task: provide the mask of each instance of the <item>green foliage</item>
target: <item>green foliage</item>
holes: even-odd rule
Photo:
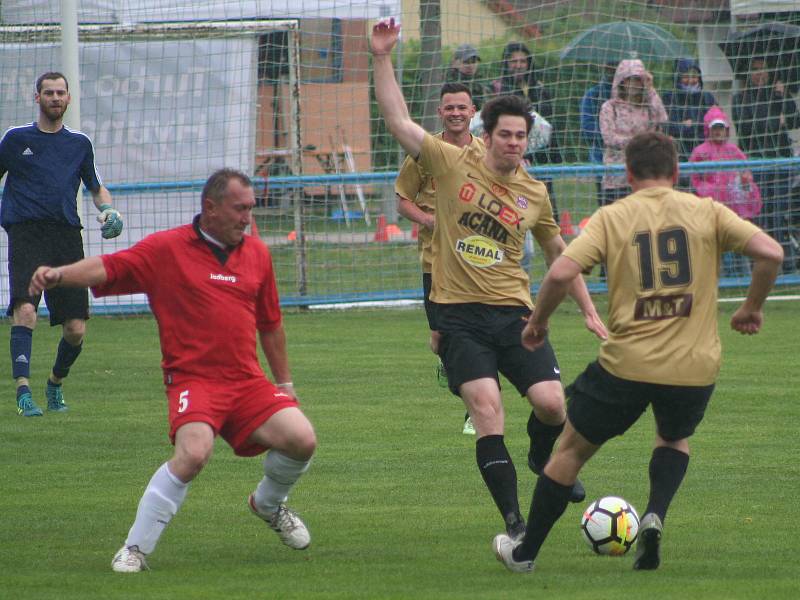
[[[795,371],[797,303],[767,304],[765,331],[753,338],[732,333],[726,326],[735,304],[720,305],[720,326],[725,358],[716,393],[693,442],[689,473],[666,519],[661,570],[651,574],[631,571],[632,557],[594,557],[581,540],[578,525],[582,507],[571,505],[543,548],[533,576],[508,574],[491,555],[490,540],[503,526],[474,465],[474,438],[460,434],[463,406],[434,380],[434,359],[427,348],[427,328],[421,309],[290,314],[285,315],[294,380],[320,440],[316,459],[290,500],[311,528],[313,543],[307,552],[289,551],[246,507],[245,499],[262,475],[259,460],[237,458],[221,440],[210,463],[192,485],[187,500],[149,561],[154,571],[137,575],[112,574],[109,562],[130,528],[139,498],[150,476],[170,455],[155,325],[151,318],[91,319],[84,351],[64,387],[69,413],[28,419],[15,416],[8,360],[1,362],[5,414],[0,420],[2,598],[76,600],[250,598],[499,598],[546,597],[550,600],[597,600],[623,596],[683,600],[794,599],[797,591],[795,556],[800,530],[795,514],[800,408],[796,400]],[[582,476],[591,498],[617,492],[643,511],[648,490],[647,467],[654,430],[649,411],[626,436],[612,441],[591,460]],[[553,319],[551,336],[567,383],[595,356],[597,345],[585,330],[573,306],[567,304]],[[506,384],[507,444],[517,463],[521,504],[526,512],[534,480],[524,465],[528,407]],[[60,331],[41,323],[34,336],[32,386],[39,400]]]

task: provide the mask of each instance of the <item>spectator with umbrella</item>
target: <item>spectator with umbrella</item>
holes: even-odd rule
[[[606,145],[600,129],[599,116],[602,105],[611,98],[612,82],[619,61],[636,59],[649,63],[657,61],[674,60],[691,54],[684,44],[669,31],[656,25],[632,20],[599,23],[575,35],[560,52],[561,62],[587,63],[594,65],[603,65],[603,77],[598,84],[588,89],[581,100],[580,109],[581,139],[590,144],[589,161],[594,163],[609,162],[604,159]],[[627,186],[623,176],[621,185],[612,189],[601,182],[597,183],[599,206],[627,193]],[[623,164],[624,144],[612,152],[617,154],[612,162]]]
[[[617,62],[607,62],[603,68],[600,81],[585,92],[580,103],[580,129],[581,139],[589,145],[588,161],[592,163],[603,164],[603,140],[600,129],[599,116],[600,110],[604,102],[610,99],[613,79],[617,66]],[[602,195],[601,178],[596,176],[597,199],[598,205],[602,206]]]
[[[800,114],[784,82],[775,77],[775,72],[766,57],[754,57],[750,62],[750,69],[742,89],[733,97],[733,118],[736,125],[739,144],[750,158],[766,159],[775,158],[788,158],[793,156],[793,149],[788,130],[800,127]],[[793,271],[795,258],[789,233],[790,220],[790,173],[786,171],[767,170],[756,172],[756,180],[762,192],[763,208],[759,225],[774,237],[784,248],[784,271]]]
[[[757,57],[768,57],[769,64],[775,73],[775,79],[784,82],[795,94],[800,84],[800,26],[781,22],[767,22],[752,28],[731,32],[726,40],[720,44],[737,78],[744,79],[751,69],[751,61]]]
[[[600,126],[604,144],[603,161],[605,165],[623,165],[625,148],[630,140],[639,133],[654,131],[667,122],[668,117],[662,102],[653,86],[653,78],[639,59],[622,60],[616,70],[612,87],[611,98],[603,104],[600,113]],[[624,174],[605,174],[602,183],[604,205],[610,204],[631,192]]]

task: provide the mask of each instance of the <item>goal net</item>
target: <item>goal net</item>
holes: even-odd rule
[[[253,229],[271,247],[283,303],[287,306],[374,300],[420,299],[422,294],[417,245],[418,227],[397,214],[393,182],[404,154],[385,129],[374,102],[367,37],[374,20],[391,15],[401,19],[404,31],[394,57],[396,71],[413,117],[431,132],[442,127],[435,111],[443,81],[467,82],[478,105],[499,93],[526,93],[552,132],[547,145],[531,149],[532,174],[547,182],[567,242],[600,204],[625,191],[613,183],[621,168],[609,166],[599,118],[621,60],[640,59],[667,119],[653,112],[653,125],[670,133],[681,143],[682,188],[711,194],[731,203],[758,188],[759,206],[742,212],[779,239],[787,255],[777,292],[793,295],[798,289],[800,199],[797,94],[800,83],[800,13],[794,0],[621,0],[616,2],[495,0],[297,0],[293,1],[219,0],[212,4],[176,0],[105,2],[79,2],[80,129],[93,138],[98,169],[125,219],[125,232],[115,240],[102,240],[94,217],[96,212],[87,193],[81,207],[87,255],[125,248],[152,232],[188,222],[199,210],[199,191],[210,172],[225,165],[239,168],[254,178],[258,203]],[[4,0],[0,6],[0,63],[5,92],[0,100],[0,126],[3,130],[36,119],[33,84],[39,73],[62,68],[60,2],[49,0]],[[702,118],[712,105],[722,109],[730,123],[728,140],[743,150],[746,160],[728,157],[713,166],[689,162],[693,149],[707,140]],[[749,281],[747,263],[726,261],[721,268],[723,293],[741,294]],[[124,312],[143,308],[144,297],[93,300],[96,311]],[[0,300],[8,302],[7,238],[0,239]],[[528,267],[534,288],[546,269],[537,248]],[[597,271],[588,279],[593,290],[604,291],[604,281]]]

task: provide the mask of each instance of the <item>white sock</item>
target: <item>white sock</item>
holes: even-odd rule
[[[145,554],[150,554],[154,549],[165,527],[180,508],[186,496],[189,484],[183,482],[170,472],[168,464],[164,463],[155,473],[151,479],[139,503],[135,520],[125,542],[126,546],[138,546],[139,550]]]
[[[285,502],[291,489],[299,478],[309,467],[311,460],[301,461],[293,459],[275,450],[270,450],[264,460],[264,468],[265,476],[259,483],[254,494],[254,502],[261,513],[268,514],[275,512],[279,505]]]

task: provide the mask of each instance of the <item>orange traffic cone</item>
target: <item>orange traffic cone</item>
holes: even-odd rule
[[[377,220],[376,230],[374,237],[374,241],[379,242],[387,242],[389,238],[388,235],[386,217],[385,215],[380,215]]]
[[[386,232],[387,238],[400,237],[403,235],[402,230],[395,224],[388,224],[386,227]]]
[[[565,236],[571,236],[575,235],[575,230],[571,218],[569,211],[563,211],[560,220],[560,224],[561,234]]]

